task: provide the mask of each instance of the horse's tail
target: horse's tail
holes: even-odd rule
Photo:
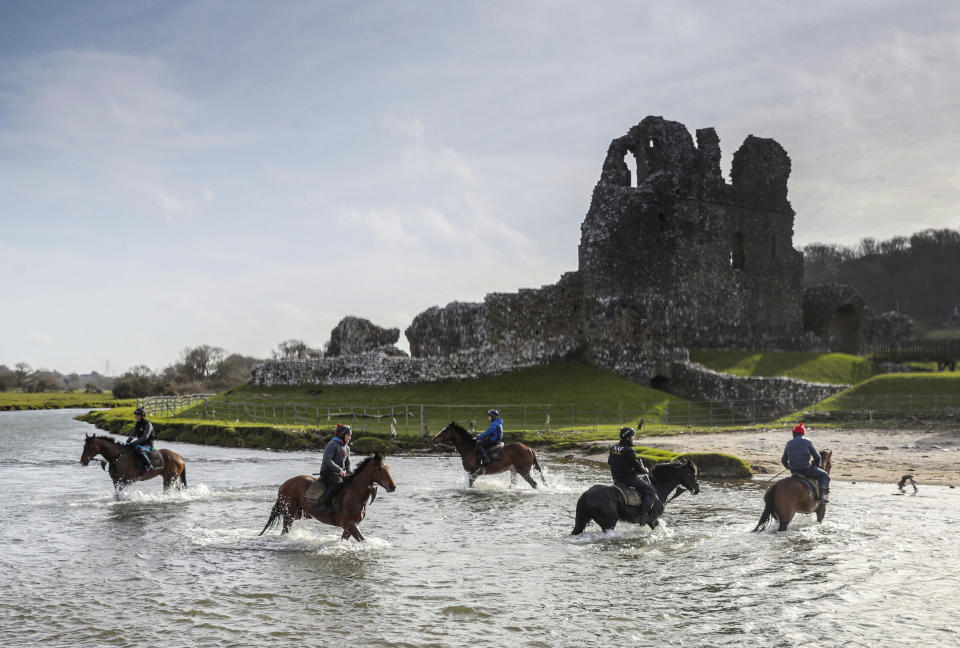
[[[775,514],[774,497],[774,492],[777,485],[771,486],[773,487],[768,488],[764,495],[765,508],[753,532],[758,532],[765,529],[771,517]]]
[[[590,516],[587,510],[586,493],[583,493],[577,501],[575,524],[573,529],[571,535],[577,535],[582,534],[590,520]]]
[[[183,468],[180,474],[179,478],[180,484],[182,489],[188,489],[186,471],[186,467],[185,462]]]
[[[270,516],[265,526],[259,535],[263,535],[266,531],[277,527],[279,524],[284,511],[284,506],[281,501],[281,498],[278,497],[277,501],[272,508]]]

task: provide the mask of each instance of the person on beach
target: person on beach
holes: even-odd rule
[[[793,438],[787,442],[781,460],[782,465],[790,471],[820,482],[821,502],[828,503],[830,477],[828,473],[819,467],[821,463],[821,457],[814,445],[805,435],[806,429],[802,420],[793,430]]]
[[[650,472],[636,455],[633,445],[636,431],[628,426],[620,429],[620,442],[611,448],[608,458],[612,476],[615,482],[622,482],[636,489],[642,498],[641,510],[645,514],[649,513],[658,497],[656,491],[650,482],[642,477]]]
[[[345,477],[350,474],[350,451],[349,444],[352,437],[352,430],[350,426],[338,424],[334,436],[325,447],[323,455],[320,473],[320,479],[325,483],[325,490],[318,503],[318,507],[322,509],[329,508],[330,501]]]
[[[149,454],[155,439],[153,427],[151,423],[146,419],[144,410],[138,406],[134,411],[134,416],[136,421],[133,432],[126,440],[126,444],[132,447],[138,454],[142,461],[142,472],[146,472],[150,469],[151,465]]]
[[[501,442],[503,437],[503,422],[498,410],[492,409],[487,412],[490,423],[486,431],[475,437],[477,444],[477,451],[480,457],[480,461],[481,465],[487,465],[490,461],[489,451],[491,447]]]

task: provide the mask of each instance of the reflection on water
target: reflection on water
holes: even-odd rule
[[[577,496],[591,484],[606,481],[604,474],[571,463],[542,461],[551,488],[534,491],[522,482],[510,489],[507,475],[484,478],[470,491],[458,460],[445,457],[387,458],[399,489],[379,496],[361,527],[368,543],[341,542],[339,530],[310,520],[296,521],[289,536],[260,535],[280,483],[292,475],[317,471],[317,453],[278,453],[163,444],[186,457],[191,488],[162,495],[160,480],[143,483],[115,499],[109,477],[94,465],[82,468],[77,461],[88,426],[70,420],[70,411],[0,413],[0,568],[5,576],[0,582],[0,641],[5,645],[133,645],[256,646],[268,645],[470,646],[792,646],[812,642],[827,646],[952,645],[960,623],[960,606],[955,599],[960,573],[954,537],[960,515],[957,491],[921,485],[918,496],[897,496],[895,485],[837,483],[825,523],[817,526],[812,516],[798,516],[787,533],[750,533],[760,514],[763,484],[707,483],[699,496],[685,495],[670,503],[663,523],[656,531],[625,524],[605,535],[592,525],[583,536],[569,537]]]

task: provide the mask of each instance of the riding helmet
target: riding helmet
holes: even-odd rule
[[[635,430],[630,427],[622,427],[619,434],[621,441],[625,441],[628,438],[635,435]]]
[[[492,409],[487,411],[488,417],[499,418],[500,415],[497,409]]]
[[[144,409],[142,407],[138,407],[134,410],[133,414],[136,416],[138,415],[143,416],[145,415]]]

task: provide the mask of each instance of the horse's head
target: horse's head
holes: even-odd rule
[[[828,449],[820,451],[821,461],[821,468],[828,473],[830,472],[832,465],[832,451]]]
[[[432,438],[433,444],[445,442],[457,442],[455,441],[473,437],[464,428],[458,425],[455,421],[452,421]]]
[[[686,465],[681,469],[682,483],[693,495],[699,494],[700,488],[698,478],[698,468],[695,462],[689,458],[684,459]]]
[[[384,460],[384,456],[378,452],[373,455],[372,467],[373,466],[372,482],[384,487],[389,492],[394,492],[396,489],[396,485],[393,479],[388,466]]]
[[[680,485],[689,492],[694,495],[699,494],[700,488],[698,478],[698,468],[695,462],[689,457],[684,457],[668,464],[676,467],[676,476],[679,480]]]
[[[81,455],[80,462],[82,465],[87,466],[93,457],[100,453],[99,445],[96,436],[86,435],[84,447]]]

